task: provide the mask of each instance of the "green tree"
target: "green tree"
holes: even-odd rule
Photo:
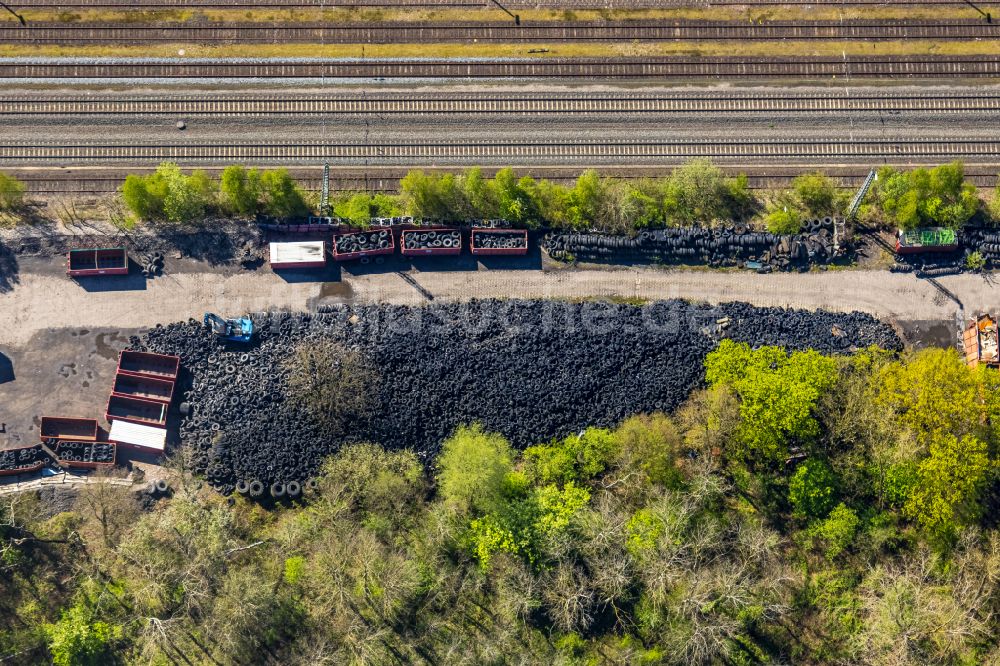
[[[706,378],[710,385],[726,385],[734,389],[740,400],[741,422],[738,436],[747,449],[740,453],[745,457],[750,453],[761,462],[776,462],[787,457],[787,446],[790,441],[808,441],[819,435],[819,423],[813,415],[821,395],[836,382],[836,365],[834,360],[813,351],[786,353],[782,348],[762,347],[753,351],[746,343],[737,343],[725,338],[706,358]]]
[[[836,497],[836,478],[830,466],[821,460],[809,459],[799,465],[789,481],[789,500],[793,507],[794,513],[798,516],[811,519],[824,517],[833,507]]]
[[[0,172],[0,211],[11,211],[19,208],[23,205],[26,188],[24,184],[19,180],[11,175]]]
[[[842,212],[842,201],[837,188],[832,179],[820,172],[800,174],[793,181],[792,186],[794,194],[805,214],[813,217],[832,216]]]
[[[124,633],[120,627],[95,619],[91,610],[81,602],[77,602],[62,613],[58,622],[46,626],[45,630],[48,637],[48,646],[53,662],[57,666],[102,666],[113,662],[111,655],[114,641],[121,638]]]
[[[982,511],[980,496],[986,485],[991,467],[986,444],[973,436],[967,435],[959,438],[947,433],[934,433],[930,443],[928,456],[918,464],[917,483],[912,489],[904,509],[906,514],[936,537],[945,540],[953,539],[961,528],[975,523]]]
[[[232,213],[243,216],[253,216],[260,210],[262,195],[261,173],[255,168],[248,169],[238,165],[230,165],[223,170],[220,180],[220,188],[225,208]]]
[[[549,444],[530,447],[524,451],[523,458],[529,477],[543,483],[562,483],[574,481],[581,482],[591,479],[603,471],[618,455],[620,448],[617,438],[609,430],[597,428],[590,428],[580,433]]]
[[[834,559],[851,545],[858,531],[861,521],[854,511],[843,503],[839,504],[831,510],[827,518],[814,524],[810,529],[809,533],[820,540],[824,546],[824,555],[829,559]]]
[[[571,224],[577,227],[584,228],[596,225],[600,220],[601,210],[604,204],[605,186],[596,170],[587,170],[579,176],[573,189],[569,191],[567,198],[568,204],[567,215]]]
[[[975,434],[982,437],[990,428],[994,419],[1000,415],[1000,406],[996,392],[998,380],[995,373],[984,372],[985,368],[970,369],[955,349],[925,349],[913,354],[901,361],[883,366],[875,379],[874,398],[877,404],[894,415],[899,425],[911,432],[920,441],[938,430],[956,435]]]
[[[505,168],[498,171],[490,185],[490,199],[496,202],[496,210],[499,217],[516,223],[523,223],[537,216],[532,200],[525,186],[530,187],[530,182],[522,183],[513,170],[509,168]]]
[[[921,168],[908,172],[901,172],[888,167],[879,170],[879,178],[874,189],[875,198],[884,215],[894,224],[906,230],[926,226],[943,226],[956,229],[965,224],[978,210],[979,203],[975,186],[964,181],[964,166],[958,161],[928,170]]]
[[[666,181],[664,188],[664,207],[668,221],[684,224],[708,223],[729,217],[728,198],[729,193],[723,171],[706,159],[696,159],[688,162],[674,170]]]
[[[998,176],[997,184],[994,189],[992,198],[990,201],[988,210],[994,224],[1000,223],[1000,176]]]
[[[485,512],[496,509],[502,502],[506,480],[513,470],[513,459],[509,443],[499,434],[485,432],[479,423],[471,426],[461,426],[443,443],[438,462],[438,491],[443,500],[463,511],[472,509]]]
[[[286,169],[266,170],[261,176],[261,186],[264,196],[264,208],[266,213],[277,218],[288,218],[301,217],[308,214],[309,210],[302,193]]]
[[[164,214],[162,197],[151,188],[148,179],[139,175],[130,174],[126,178],[122,187],[122,199],[131,212],[139,218],[145,220],[150,220],[162,218]]]

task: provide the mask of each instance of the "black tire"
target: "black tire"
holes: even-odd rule
[[[286,487],[284,483],[276,482],[271,485],[269,490],[272,498],[278,499],[286,495]]]
[[[318,480],[314,478],[309,478],[305,483],[305,489],[308,491],[317,491],[319,488],[319,484]]]
[[[166,493],[169,489],[169,485],[165,479],[159,479],[154,482],[156,489],[158,493]]]
[[[263,494],[264,490],[264,486],[262,482],[258,480],[252,480],[249,485],[249,495],[252,497],[259,497]]]
[[[237,481],[235,485],[235,490],[238,494],[245,495],[249,492],[250,487],[250,483],[243,479]]]
[[[286,493],[289,498],[294,498],[298,497],[301,493],[301,484],[296,481],[291,481],[286,484],[285,489]]]

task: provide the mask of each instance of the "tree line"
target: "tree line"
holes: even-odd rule
[[[707,225],[743,221],[777,233],[798,233],[805,218],[844,215],[852,193],[840,187],[836,180],[818,171],[797,176],[788,189],[758,192],[750,189],[745,175],[728,176],[709,160],[699,159],[684,164],[662,178],[623,179],[603,176],[593,170],[584,171],[571,186],[519,174],[509,168],[499,170],[492,179],[484,177],[479,167],[459,173],[429,173],[413,169],[401,180],[399,193],[331,192],[331,214],[363,227],[374,217],[410,216],[452,222],[474,219],[505,219],[519,225],[626,233],[648,227]],[[185,174],[176,164],[164,163],[151,175],[128,175],[119,192],[131,221],[190,223],[211,216],[298,218],[312,214],[319,206],[314,196],[303,191],[285,169],[257,169],[234,165],[224,169],[217,180],[201,169]],[[882,167],[859,218],[870,225],[908,230],[932,225],[959,229],[979,214],[988,219],[1000,219],[1000,182],[989,203],[984,207],[975,186],[965,181],[963,164],[956,162],[928,169],[899,170],[893,167]],[[0,211],[15,211],[25,204],[25,186],[14,178],[0,173]]]
[[[995,620],[1000,609],[1000,537],[992,513],[996,503],[1000,372],[968,368],[954,350],[933,349],[896,356],[872,348],[847,357],[725,342],[706,359],[706,385],[674,413],[631,416],[614,428],[593,428],[517,451],[501,436],[472,423],[453,432],[431,466],[408,451],[387,451],[375,445],[350,445],[326,462],[317,493],[294,505],[267,509],[238,498],[228,502],[184,473],[178,458],[175,495],[148,508],[119,486],[88,484],[70,509],[53,515],[34,494],[6,495],[0,506],[0,657],[13,663],[316,664],[620,663],[625,664],[981,664],[1000,660]]]

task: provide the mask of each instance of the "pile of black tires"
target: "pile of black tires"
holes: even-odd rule
[[[472,236],[474,249],[523,249],[527,247],[527,235],[523,232],[515,231],[507,232],[498,231],[487,233],[477,233]]]
[[[115,462],[115,445],[107,442],[53,442],[52,446],[58,460],[63,461],[89,463],[110,464]]]
[[[223,344],[195,321],[158,327],[131,341],[134,349],[181,355],[184,371],[179,389],[183,396],[180,436],[194,468],[224,493],[239,491],[253,497],[293,497],[306,491],[323,458],[345,443],[329,440],[309,415],[285,399],[287,371],[282,362],[297,345],[332,339],[363,353],[380,376],[370,396],[374,418],[345,441],[373,441],[392,448],[411,448],[429,462],[456,425],[477,421],[523,446],[576,432],[590,425],[609,426],[634,413],[675,409],[703,380],[703,359],[722,337],[831,352],[876,345],[895,350],[900,344],[891,328],[867,315],[761,309],[742,304],[696,306],[680,301],[663,301],[641,307],[618,304],[512,300],[433,305],[422,308],[395,306],[339,306],[317,314],[255,314],[255,342],[244,347]]]
[[[369,251],[389,248],[392,241],[391,230],[386,229],[340,235],[334,238],[337,254],[345,254],[364,251]]]
[[[993,267],[1000,266],[1000,228],[992,227],[969,227],[960,232],[961,242],[967,253],[978,251],[986,261],[986,267]]]
[[[687,227],[644,230],[633,236],[592,233],[551,233],[542,245],[554,259],[594,262],[618,262],[627,261],[649,263],[725,266],[742,266],[755,261],[760,272],[801,269],[813,265],[831,264],[839,255],[834,246],[832,217],[806,221],[801,234],[787,236],[755,231],[745,225],[733,224],[715,228]]]
[[[403,235],[403,248],[411,250],[440,249],[447,249],[460,248],[462,240],[460,229],[438,229],[423,231],[409,231]]]
[[[41,462],[49,462],[50,458],[40,445],[32,446],[0,451],[0,471],[11,473],[32,470]]]

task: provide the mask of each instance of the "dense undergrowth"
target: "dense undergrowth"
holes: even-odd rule
[[[663,178],[627,179],[605,177],[593,170],[584,171],[572,186],[519,174],[508,168],[499,170],[493,178],[485,178],[478,167],[457,173],[411,171],[400,181],[400,193],[332,192],[331,214],[362,227],[374,217],[410,216],[447,222],[460,222],[472,219],[504,219],[520,226],[627,232],[650,227],[708,225],[743,221],[776,233],[797,234],[806,218],[843,215],[851,195],[838,182],[819,171],[798,176],[788,190],[753,191],[744,175],[728,176],[708,160],[693,160]],[[162,164],[153,174],[128,176],[120,191],[127,214],[114,216],[117,222],[129,226],[141,221],[184,224],[212,215],[247,217],[263,215],[281,219],[304,217],[318,206],[295,182],[285,169],[261,170],[234,165],[224,169],[217,181],[200,169],[186,174],[174,164]],[[974,186],[965,182],[963,164],[957,162],[932,168],[903,171],[887,166],[882,168],[859,217],[863,222],[884,227],[910,229],[929,226],[959,228],[979,215],[984,219],[1000,218],[1000,196],[983,207]],[[24,188],[15,180],[0,173],[0,211],[15,212],[24,202]]]
[[[875,349],[844,357],[725,343],[706,360],[708,385],[673,413],[635,416],[610,429],[593,428],[517,451],[502,437],[472,423],[453,432],[430,470],[411,453],[363,445],[347,447],[328,461],[317,493],[295,505],[266,509],[239,499],[227,501],[184,475],[173,496],[143,511],[132,495],[110,485],[87,485],[73,508],[50,516],[36,495],[3,496],[0,592],[0,655],[7,663],[304,664],[418,663],[695,664],[701,663],[986,664],[1000,659],[995,619],[1000,601],[1000,539],[994,521],[1000,375],[988,369],[969,370],[953,350],[928,350],[898,358]]]

